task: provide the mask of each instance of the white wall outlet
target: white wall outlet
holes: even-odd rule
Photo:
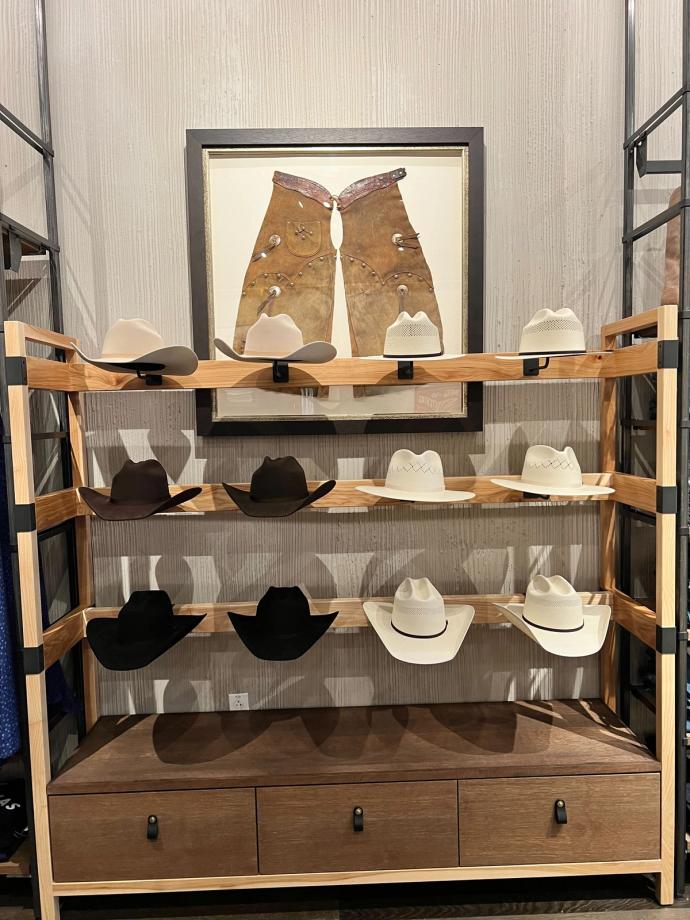
[[[249,704],[248,693],[244,692],[245,693],[229,693],[229,711],[249,710]]]

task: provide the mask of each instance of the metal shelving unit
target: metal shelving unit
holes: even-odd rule
[[[672,500],[677,503],[676,565],[677,581],[676,610],[677,679],[676,734],[676,895],[681,896],[685,884],[686,866],[687,697],[688,549],[688,474],[690,419],[690,44],[690,0],[682,0],[682,85],[638,128],[635,124],[636,70],[635,47],[636,33],[635,0],[626,0],[625,73],[625,114],[623,224],[623,317],[633,314],[633,255],[636,242],[676,218],[680,218],[680,271],[678,329],[678,435],[677,485]],[[640,176],[656,174],[679,174],[681,188],[680,201],[636,227],[634,220],[636,171]],[[680,160],[649,160],[647,153],[647,142],[652,133],[679,109],[682,117],[682,147]],[[620,417],[624,420],[619,441],[620,470],[629,470],[632,459],[632,431],[638,420],[633,420],[631,386],[627,385],[621,391]],[[620,561],[623,578],[631,579],[633,541],[631,537],[630,515],[624,514],[619,522]],[[623,632],[621,643],[622,686],[629,685],[630,653],[630,637]],[[621,699],[621,712],[629,717],[630,700]],[[633,511],[636,518],[645,518],[645,512]],[[647,515],[649,526],[654,526],[653,516]],[[641,421],[649,427],[655,427],[647,420]]]

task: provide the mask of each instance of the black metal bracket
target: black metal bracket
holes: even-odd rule
[[[414,377],[414,361],[397,361],[397,377],[401,380],[412,380]]]
[[[159,374],[155,374],[144,372],[137,370],[137,377],[143,380],[147,386],[161,386],[163,381],[163,377]]]
[[[560,799],[554,803],[554,816],[557,824],[563,825],[568,823],[566,804],[564,800]]]
[[[541,364],[541,358],[538,357],[534,358],[523,358],[523,376],[530,377],[539,376],[540,371],[548,368],[550,361],[549,357],[544,358],[544,364]]]
[[[14,504],[14,514],[13,514],[16,533],[29,533],[36,530],[36,514],[35,503],[29,504]]]
[[[679,365],[679,344],[678,340],[658,340],[658,352],[657,367],[660,369],[677,369]]]
[[[272,378],[274,383],[282,383],[289,382],[289,362],[276,360],[272,364]]]
[[[27,386],[27,371],[26,358],[18,356],[9,356],[5,358],[5,380],[7,386]]]
[[[18,272],[20,267],[22,256],[22,242],[18,235],[10,228],[8,228],[3,243],[3,262],[5,270],[10,270],[14,272]]]
[[[682,172],[682,160],[649,160],[647,157],[647,144],[648,136],[644,135],[635,145],[636,168],[639,176],[643,177],[648,174],[678,174]]]
[[[656,509],[657,513],[666,514],[675,514],[677,510],[677,486],[656,486]]]
[[[675,627],[671,626],[663,627],[656,625],[656,651],[662,654],[674,654],[676,650],[677,635]]]
[[[353,831],[358,832],[362,832],[364,829],[364,812],[362,807],[358,806],[353,809]]]
[[[33,675],[40,674],[44,671],[45,665],[43,645],[35,647],[27,647],[23,648],[22,653],[24,673]]]

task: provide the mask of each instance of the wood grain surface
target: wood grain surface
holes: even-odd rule
[[[193,714],[102,718],[49,787],[49,794],[133,791],[261,785],[288,785],[336,782],[398,781],[579,773],[656,772],[659,766],[646,749],[600,701],[561,701],[553,702],[490,703],[429,706],[364,707]]]

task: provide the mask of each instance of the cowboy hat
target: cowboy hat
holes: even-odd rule
[[[243,643],[258,659],[278,661],[297,659],[312,647],[330,627],[339,612],[311,616],[308,599],[300,589],[296,587],[270,587],[258,603],[255,616],[228,612],[231,623]]]
[[[428,578],[414,579],[407,577],[396,590],[392,604],[367,600],[363,605],[366,616],[391,655],[399,660],[414,664],[433,664],[446,662],[455,657],[466,635],[474,615],[474,609],[467,605],[444,605],[443,598]]]
[[[101,354],[96,356],[88,356],[75,344],[75,349],[85,361],[106,370],[111,370],[184,376],[194,373],[198,365],[198,358],[190,348],[178,345],[166,346],[161,336],[150,322],[140,319],[119,319],[106,333]]]
[[[224,354],[238,361],[271,363],[275,361],[318,364],[330,361],[336,356],[337,350],[332,344],[321,341],[311,342],[304,346],[302,333],[292,318],[286,314],[272,316],[262,313],[247,332],[244,352],[240,354],[220,338],[213,339],[216,348]]]
[[[424,311],[419,311],[413,316],[403,310],[391,325],[387,328],[384,347],[383,355],[374,357],[390,360],[407,361],[419,359],[430,360],[436,360],[447,359],[460,356],[445,354],[441,344],[439,330]]]
[[[566,447],[562,452],[545,445],[535,445],[527,449],[520,480],[513,480],[492,477],[491,482],[496,485],[514,491],[552,496],[593,496],[613,493],[615,489],[605,486],[584,484],[579,463],[572,447]]]
[[[141,519],[168,510],[194,498],[201,492],[201,486],[190,487],[174,495],[170,494],[166,472],[158,460],[153,459],[137,462],[128,459],[114,476],[109,495],[84,486],[79,488],[79,494],[99,518],[112,521]]]
[[[357,490],[375,496],[413,502],[440,502],[445,503],[465,501],[474,497],[475,493],[446,489],[441,459],[437,452],[428,450],[420,455],[406,449],[400,449],[394,453],[390,461],[384,486],[356,486]]]
[[[597,653],[602,647],[610,621],[611,607],[604,605],[583,605],[581,597],[562,575],[549,577],[538,575],[528,585],[524,604],[497,604],[511,623],[550,653],[566,657],[581,657]]]
[[[162,590],[134,591],[116,618],[98,618],[88,621],[86,629],[86,637],[94,653],[102,665],[111,670],[131,670],[143,667],[151,663],[190,632],[204,619],[204,615],[174,615],[173,608],[168,594]]]
[[[504,360],[521,360],[528,358],[551,357],[586,353],[584,332],[582,323],[571,309],[565,307],[555,311],[545,308],[536,312],[522,331],[518,354],[497,356]]]
[[[295,457],[275,458],[265,457],[261,465],[252,475],[249,492],[223,482],[223,486],[230,497],[244,514],[251,517],[286,517],[314,502],[330,492],[337,482],[333,479],[322,483],[310,493],[308,489],[305,472]]]

